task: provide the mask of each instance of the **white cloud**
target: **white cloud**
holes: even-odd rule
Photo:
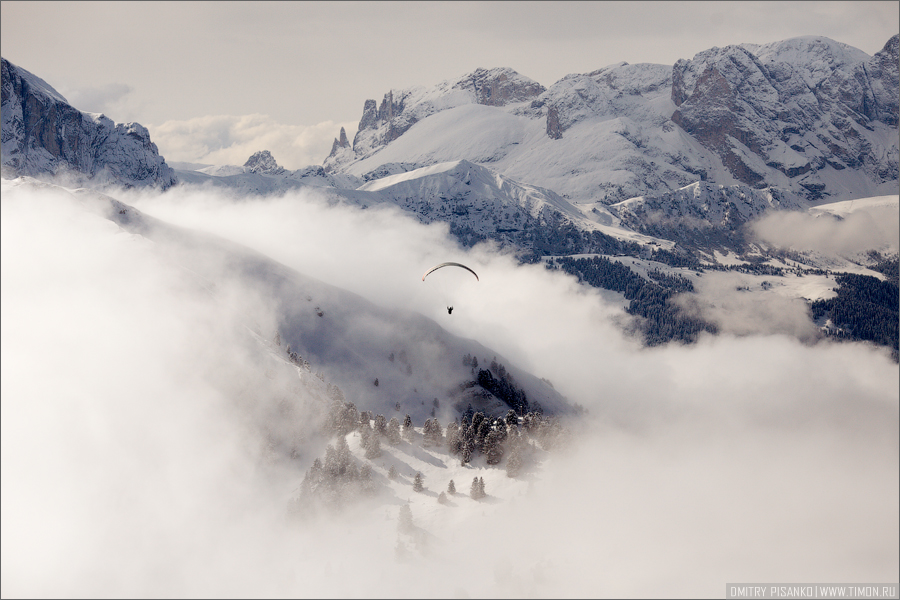
[[[782,278],[747,275],[736,272],[719,272],[711,271],[692,281],[696,292],[677,296],[673,301],[689,313],[716,325],[719,332],[736,335],[767,335],[786,334],[806,342],[815,342],[820,336],[818,329],[812,321],[809,307],[804,299],[782,295],[776,286],[784,286]],[[772,286],[776,289],[761,290],[762,285]]]
[[[357,123],[337,123],[326,121],[313,126],[287,125],[277,122],[267,115],[252,114],[241,116],[215,115],[200,117],[183,121],[168,121],[158,126],[148,125],[152,140],[157,144],[160,152],[168,161],[205,163],[219,165],[243,165],[250,156],[259,150],[269,150],[280,166],[293,170],[322,163],[331,150],[333,140],[339,136],[340,128],[344,127],[351,140],[355,133]]]
[[[436,528],[429,553],[397,563],[388,508],[367,506],[340,519],[288,526],[282,512],[299,475],[268,471],[257,462],[262,436],[236,407],[233,387],[246,380],[256,388],[254,357],[239,332],[248,315],[272,325],[269,303],[226,277],[218,282],[230,301],[217,302],[165,252],[165,244],[130,235],[68,200],[40,194],[11,194],[4,188],[2,211],[2,504],[3,596],[117,595],[415,596],[720,596],[726,581],[896,581],[898,573],[898,368],[884,353],[859,344],[803,344],[787,335],[719,336],[685,347],[641,348],[612,325],[621,312],[567,277],[497,256],[484,247],[465,251],[450,241],[443,226],[422,226],[398,211],[331,206],[309,192],[274,199],[232,201],[179,188],[158,196],[127,195],[141,209],[160,218],[221,235],[266,253],[285,265],[383,304],[422,312],[460,335],[473,337],[549,379],[593,414],[571,452],[556,454],[516,502],[472,512],[455,536]],[[426,267],[446,258],[474,265],[482,280],[458,291],[459,311],[447,317],[442,295],[419,280]]]
[[[872,249],[890,248],[895,253],[900,245],[900,222],[896,204],[892,206],[874,206],[858,209],[843,215],[840,220],[828,213],[814,215],[797,212],[771,212],[754,224],[754,232],[762,239],[779,246],[846,256]]]

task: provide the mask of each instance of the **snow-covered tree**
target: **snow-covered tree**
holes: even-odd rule
[[[414,479],[413,487],[413,491],[420,492],[424,491],[423,480],[421,473],[417,473]]]
[[[475,477],[473,480],[470,490],[470,494],[471,498],[477,500],[481,499],[485,497],[484,484],[483,478]]]
[[[447,490],[450,494],[454,494],[456,493],[456,489],[454,481],[451,479],[448,485],[448,490]]]
[[[374,431],[380,435],[385,436],[387,435],[387,422],[385,416],[378,414],[375,418],[373,427]]]
[[[504,451],[501,440],[501,434],[496,431],[491,431],[485,438],[482,448],[487,463],[491,465],[495,465],[500,463],[504,455]]]
[[[411,435],[412,431],[412,422],[411,418],[409,414],[407,414],[404,419],[402,424],[403,428],[402,433],[405,438],[409,439]]]
[[[396,417],[392,417],[388,423],[387,430],[387,437],[391,445],[397,445],[401,443],[401,438],[400,423]]]
[[[440,446],[443,441],[443,436],[442,429],[436,417],[435,419],[429,419],[425,421],[423,435],[423,445],[427,447],[430,446]]]
[[[370,460],[382,456],[382,451],[379,436],[373,432],[373,433],[368,436],[367,443],[365,447],[365,457]]]
[[[460,449],[459,427],[454,421],[447,425],[446,434],[446,442],[448,451],[451,455],[455,455],[459,453]]]

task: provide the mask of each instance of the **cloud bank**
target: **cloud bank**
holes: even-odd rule
[[[183,189],[155,196],[123,193],[120,198],[165,221],[214,233],[265,253],[283,264],[381,304],[415,310],[516,360],[592,411],[570,452],[557,454],[531,481],[530,491],[507,504],[485,504],[455,536],[435,523],[430,553],[396,561],[394,506],[366,505],[337,519],[294,525],[284,519],[284,507],[303,474],[265,466],[262,435],[245,407],[259,380],[259,350],[243,332],[249,319],[271,327],[274,304],[224,276],[215,295],[165,251],[165,246],[125,232],[66,197],[43,191],[12,193],[5,186],[2,205],[2,550],[3,596],[233,595],[327,597],[720,596],[726,581],[896,581],[898,576],[898,367],[883,353],[861,344],[803,344],[790,335],[774,333],[706,338],[694,345],[644,349],[617,328],[622,310],[565,275],[515,263],[485,247],[463,250],[450,240],[443,225],[423,226],[396,210],[333,205],[311,192],[237,202]],[[458,260],[476,267],[483,281],[458,292],[459,310],[448,320],[442,297],[419,280],[426,267],[442,260]]]
[[[754,233],[762,239],[778,246],[821,252],[825,254],[846,256],[872,249],[889,249],[896,253],[900,244],[900,222],[896,203],[892,206],[876,205],[858,208],[837,218],[830,213],[771,212],[754,224]]]

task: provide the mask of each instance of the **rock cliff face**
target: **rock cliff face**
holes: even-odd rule
[[[243,166],[252,173],[270,175],[278,175],[286,172],[284,168],[279,166],[271,153],[267,150],[263,150],[255,153],[249,158]]]
[[[671,98],[677,109],[670,118],[719,158],[736,180],[761,188],[772,182],[768,169],[774,169],[806,189],[812,199],[818,198],[828,185],[818,172],[828,166],[835,170],[860,169],[876,183],[897,179],[897,158],[886,155],[881,141],[887,127],[896,127],[897,121],[897,35],[872,59],[858,50],[822,37],[803,37],[761,46],[749,45],[714,48],[698,54],[691,61],[681,60],[673,67]]]
[[[5,174],[37,177],[62,176],[75,185],[86,182],[134,187],[154,186],[166,188],[176,183],[175,173],[160,155],[146,128],[137,123],[117,124],[102,114],[84,113],[74,108],[54,89],[38,77],[2,58],[2,163]]]

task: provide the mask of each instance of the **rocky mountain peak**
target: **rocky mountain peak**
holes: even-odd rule
[[[677,108],[670,119],[716,155],[737,180],[751,186],[764,186],[770,169],[776,169],[803,188],[812,200],[827,194],[825,181],[817,173],[823,169],[863,169],[875,184],[897,178],[897,160],[879,152],[870,136],[880,125],[896,126],[898,95],[896,50],[892,59],[889,41],[884,52],[870,59],[864,52],[819,36],[809,36],[761,46],[747,45],[711,49],[698,54],[691,60],[678,60],[673,69],[671,99]]]
[[[272,155],[268,150],[262,150],[253,154],[246,162],[243,166],[253,173],[269,175],[276,175],[284,173],[285,169],[279,166]]]
[[[344,151],[351,149],[350,143],[347,137],[345,129],[341,126],[339,137],[334,139],[331,151],[326,160],[335,158]]]
[[[473,72],[461,78],[453,85],[453,89],[470,89],[475,93],[476,103],[489,106],[504,106],[511,103],[524,102],[535,98],[545,91],[544,86],[508,68],[500,68],[488,69],[478,68]]]
[[[132,187],[155,186],[166,188],[177,183],[174,172],[160,155],[146,128],[137,123],[117,124],[104,115],[82,112],[71,106],[66,99],[41,78],[1,58],[2,66],[2,161],[4,172],[35,177],[65,177],[72,184],[81,185],[87,182]]]

